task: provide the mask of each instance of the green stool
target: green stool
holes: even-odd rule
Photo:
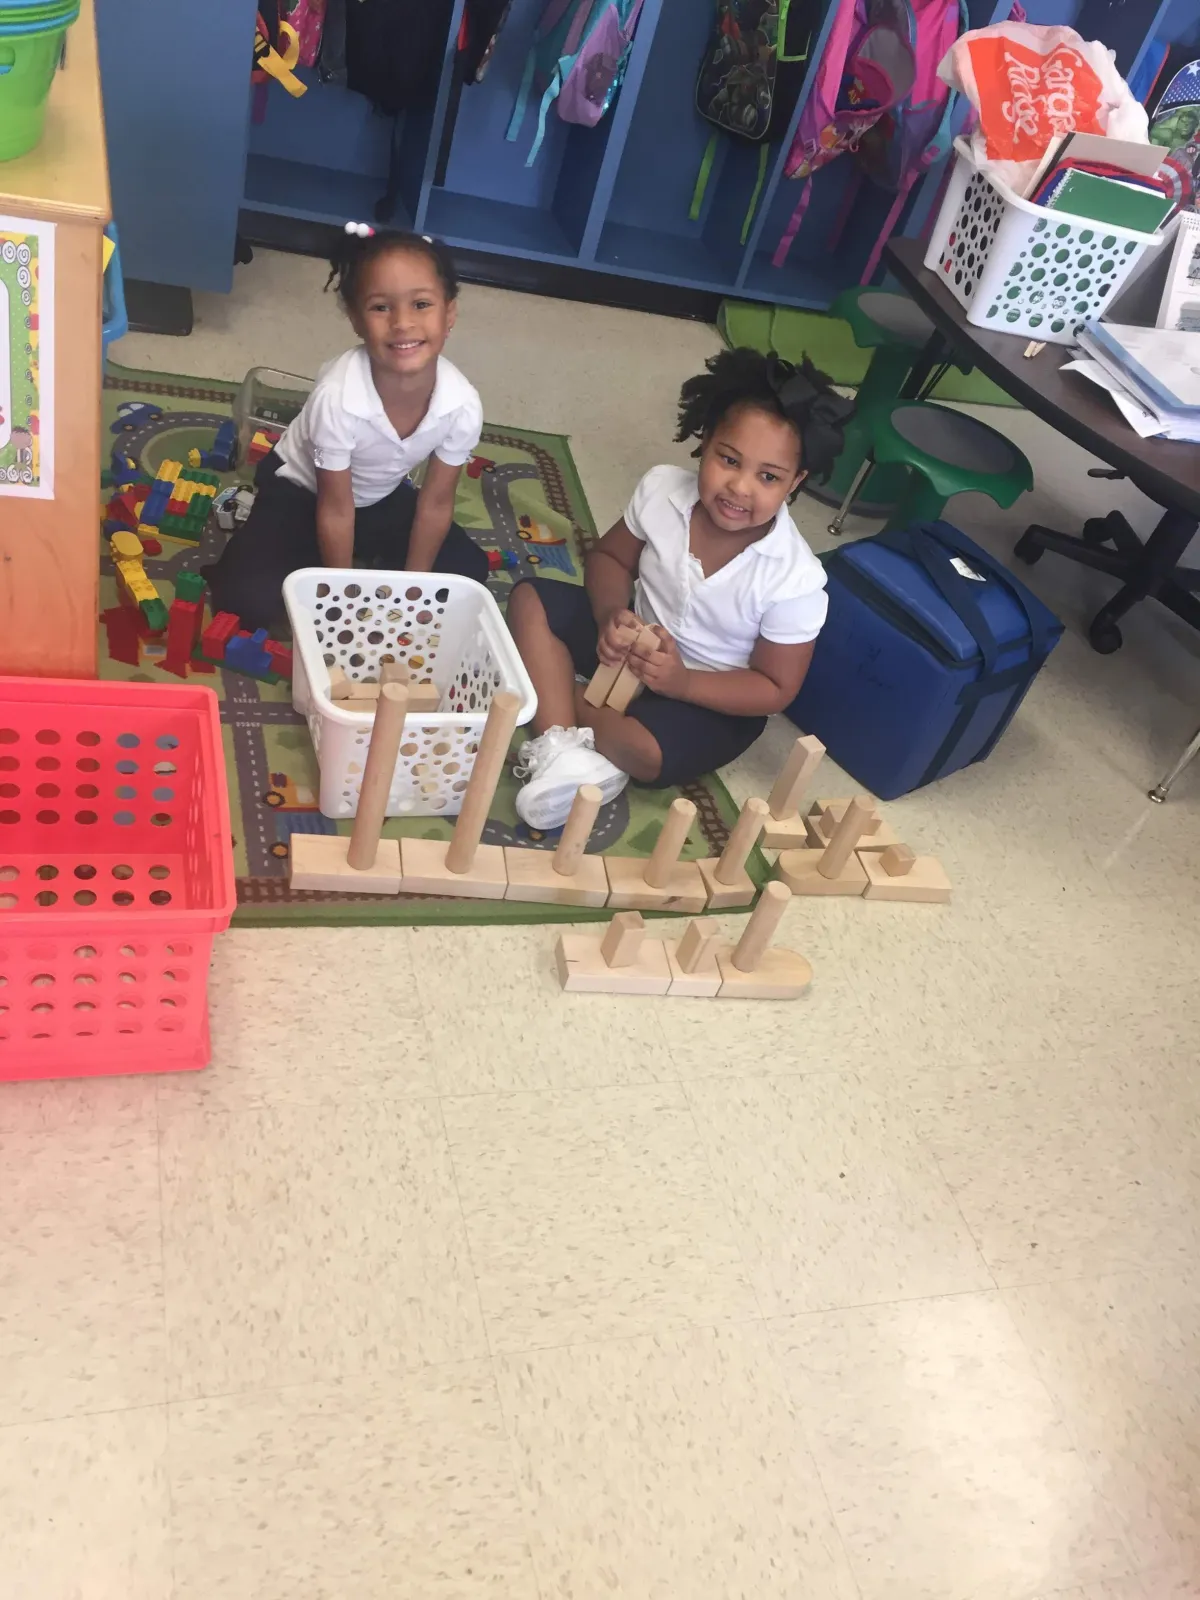
[[[907,469],[908,482],[886,525],[891,529],[939,519],[947,501],[959,492],[982,492],[1003,508],[1010,507],[1021,494],[1033,486],[1033,471],[1025,455],[1003,435],[967,414],[931,402],[903,401],[884,411],[869,411],[870,442],[867,455],[827,531],[838,536],[862,485],[876,464]]]
[[[840,506],[850,485],[855,482],[871,447],[870,413],[889,410],[898,400],[916,359],[936,331],[930,321],[905,294],[857,286],[842,292],[831,305],[831,314],[849,323],[857,347],[875,352],[857,391],[855,414],[844,428],[844,445],[827,482],[805,486],[809,493],[826,503]],[[862,504],[856,508],[862,515],[888,515],[907,489],[907,474],[885,466],[877,468],[861,486]]]

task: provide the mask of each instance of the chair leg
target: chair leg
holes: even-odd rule
[[[888,531],[905,529],[917,524],[938,521],[941,517],[948,499],[941,493],[917,470],[910,468],[910,483],[908,492],[896,507],[886,525]]]
[[[845,519],[850,512],[852,506],[875,463],[872,457],[869,453],[851,482],[841,503],[828,527],[829,534],[836,537],[841,535]]]
[[[1148,791],[1148,797],[1153,801],[1160,804],[1166,801],[1168,792],[1178,777],[1200,752],[1200,730],[1199,728],[1188,745],[1174,765],[1155,787]]]

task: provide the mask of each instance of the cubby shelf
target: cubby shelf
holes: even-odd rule
[[[714,0],[645,0],[623,88],[597,127],[568,126],[550,109],[541,149],[528,161],[539,113],[534,94],[515,140],[505,138],[533,33],[547,0],[514,0],[484,82],[452,94],[452,70],[463,0],[453,10],[437,90],[429,106],[393,122],[375,113],[362,97],[303,73],[309,90],[296,100],[271,84],[262,121],[250,119],[243,58],[232,46],[240,30],[252,37],[255,0],[222,0],[218,30],[228,49],[205,54],[205,93],[157,93],[153,148],[136,148],[141,172],[171,169],[173,195],[189,197],[176,224],[162,225],[162,184],[128,182],[129,139],[112,137],[117,105],[137,104],[148,77],[158,84],[147,30],[115,32],[113,5],[98,9],[117,213],[129,275],[208,288],[229,287],[238,210],[323,225],[375,219],[383,195],[396,195],[390,223],[436,234],[458,249],[651,281],[668,286],[806,307],[826,307],[841,288],[859,281],[890,200],[867,183],[845,208],[846,226],[836,234],[853,163],[844,157],[817,176],[802,228],[782,268],[770,258],[802,191],[783,171],[804,101],[768,151],[752,217],[746,216],[759,179],[759,150],[719,134],[704,199],[692,219],[692,196],[712,130],[694,109],[695,74],[713,27]],[[1149,0],[1139,8],[1103,0],[1025,0],[1031,22],[1069,22],[1115,49],[1119,69],[1130,73],[1155,37],[1179,38],[1180,22],[1194,28],[1195,0]],[[900,231],[919,232],[932,217],[943,173],[936,167],[915,189]],[[185,0],[123,0],[155,20],[154,38],[167,38],[185,15]],[[1007,17],[1012,0],[967,0],[970,23],[978,27]],[[812,59],[818,59],[838,0],[828,0]],[[197,262],[190,279],[180,262]],[[134,214],[154,207],[155,220]]]

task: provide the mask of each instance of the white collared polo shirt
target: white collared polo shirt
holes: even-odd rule
[[[661,625],[676,641],[686,666],[707,670],[746,668],[759,636],[780,644],[801,644],[816,638],[828,614],[825,571],[798,531],[785,505],[781,507],[769,531],[708,578],[690,548],[690,520],[698,499],[698,478],[694,471],[665,465],[652,468],[638,484],[624,516],[627,527],[644,544],[635,589],[634,609],[644,621]]]
[[[468,462],[480,440],[483,418],[478,392],[452,363],[439,355],[435,385],[426,414],[410,437],[400,438],[388,417],[372,378],[367,350],[360,345],[324,365],[303,408],[275,447],[283,462],[279,474],[315,494],[317,488],[316,469],[335,471],[350,469],[355,506],[372,505],[396,489],[410,471],[433,455],[454,467]]]

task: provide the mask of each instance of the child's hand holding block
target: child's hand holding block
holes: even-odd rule
[[[616,667],[600,665],[585,692],[585,699],[595,707],[605,705],[623,714],[644,686],[630,668],[627,660]],[[642,625],[636,639],[629,649],[649,653],[659,648],[658,632],[652,626]]]

